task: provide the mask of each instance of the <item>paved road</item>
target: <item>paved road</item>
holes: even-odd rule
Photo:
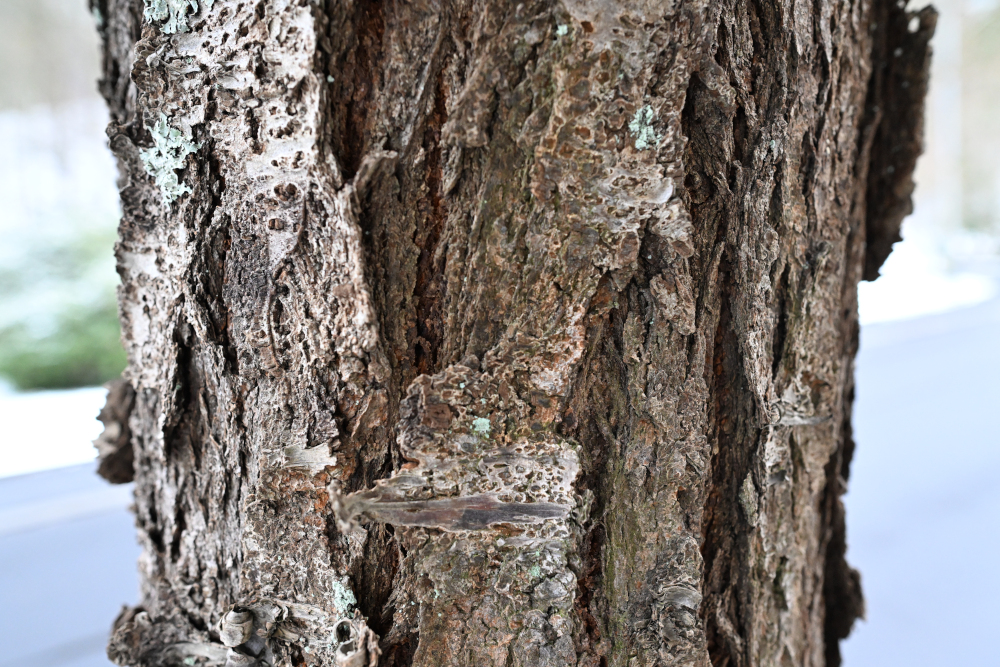
[[[844,646],[845,667],[996,665],[997,606],[1000,595],[1000,351],[1000,299],[974,308],[906,323],[873,325],[864,329],[857,368],[856,439],[858,443],[847,498],[849,560],[860,570],[867,601],[867,622],[860,622]]]
[[[0,667],[110,667],[104,649],[110,625],[123,603],[134,604],[138,598],[136,563],[139,551],[135,541],[132,515],[127,511],[131,493],[130,487],[111,487],[95,475],[93,463],[0,479],[0,625],[3,629],[4,652],[0,653]]]
[[[844,645],[845,667],[995,665],[996,602],[1000,597],[1000,454],[1000,300],[973,309],[909,322],[865,327],[858,364],[858,390],[855,422],[858,445],[848,496],[849,560],[862,571],[869,615]],[[4,630],[4,651],[0,656],[0,667],[107,667],[103,650],[107,629],[122,604],[137,599],[135,563],[137,557],[126,487],[108,487],[94,475],[90,464],[0,480],[0,625]]]

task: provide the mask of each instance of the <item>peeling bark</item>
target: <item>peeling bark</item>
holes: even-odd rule
[[[110,141],[121,166],[120,305],[132,403],[107,408],[134,461],[143,601],[117,619],[108,654],[119,665],[605,666],[839,665],[837,644],[863,609],[858,575],[846,565],[842,494],[849,467],[857,281],[875,276],[909,204],[934,14],[911,15],[894,3],[601,2],[216,0],[196,3],[91,0],[102,14]]]
[[[99,463],[97,473],[111,484],[122,484],[131,482],[134,478],[133,448],[131,442],[131,431],[129,427],[129,419],[134,405],[135,393],[131,386],[123,380],[119,379],[108,384],[108,394],[105,405],[97,419],[103,423],[103,432],[93,443],[98,452]]]

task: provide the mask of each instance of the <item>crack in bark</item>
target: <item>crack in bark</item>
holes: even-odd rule
[[[440,370],[442,361],[438,356],[443,341],[444,327],[442,308],[447,252],[438,248],[447,220],[447,210],[442,189],[443,173],[441,135],[442,128],[447,119],[446,94],[444,86],[443,73],[439,70],[436,80],[433,109],[425,123],[424,146],[427,156],[426,176],[429,204],[425,224],[418,226],[413,240],[419,251],[413,297],[414,308],[416,315],[416,335],[412,341],[415,372],[419,374],[432,374]]]

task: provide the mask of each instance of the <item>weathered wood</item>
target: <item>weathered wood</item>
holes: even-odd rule
[[[144,600],[117,620],[108,653],[119,664],[455,666],[839,665],[838,644],[862,609],[858,576],[845,564],[842,494],[853,447],[850,430],[857,280],[876,273],[909,202],[934,12],[911,15],[896,3],[543,0],[258,0],[91,0],[102,17],[110,140],[121,166],[120,306],[134,402],[127,424],[134,461]]]

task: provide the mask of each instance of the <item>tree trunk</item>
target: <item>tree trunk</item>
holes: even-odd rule
[[[835,666],[839,642],[863,608],[858,575],[846,565],[842,494],[853,447],[850,428],[858,279],[875,277],[909,206],[935,12],[908,13],[895,2],[812,2],[523,0],[92,0],[104,40],[110,142],[121,166],[120,307],[129,368],[104,417],[110,426],[101,443],[116,482],[135,476],[135,509],[141,545],[142,604],[117,619],[108,653],[119,665],[614,666]]]

